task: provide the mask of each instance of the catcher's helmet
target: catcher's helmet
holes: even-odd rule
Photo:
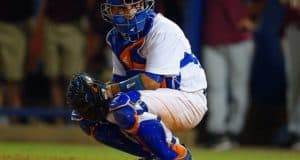
[[[154,0],[105,0],[105,2],[101,4],[101,12],[103,19],[111,23],[117,30],[126,40],[133,41],[137,41],[140,37],[140,33],[144,30],[146,23],[146,19],[152,16],[150,16],[150,15],[153,10],[154,6]]]

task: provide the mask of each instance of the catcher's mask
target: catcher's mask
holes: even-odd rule
[[[85,73],[81,73],[79,74],[74,75],[69,84],[66,97],[67,97],[67,103],[71,108],[72,109],[76,111],[83,117],[92,120],[98,121],[105,120],[105,119],[107,112],[107,101],[106,99],[101,92],[101,90],[106,86],[98,82],[87,74]]]
[[[117,30],[124,38],[125,39],[132,42],[136,41],[140,38],[140,33],[144,30],[146,23],[146,19],[151,17],[151,12],[153,11],[154,5],[154,0],[105,0],[105,2],[101,4],[101,14],[104,20],[107,21],[113,25]]]

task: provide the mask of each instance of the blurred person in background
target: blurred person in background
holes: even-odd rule
[[[85,70],[85,64],[88,57],[85,55],[87,43],[87,34],[88,28],[87,11],[90,1],[82,0],[42,0],[39,20],[42,21],[44,39],[44,55],[43,55],[45,66],[45,74],[50,79],[51,87],[51,101],[53,106],[59,108],[63,107],[65,102],[64,95],[66,88],[68,79],[72,77],[73,74]],[[56,120],[56,122],[61,123],[61,120]]]
[[[35,11],[35,0],[1,0],[0,5],[0,68],[1,72],[0,93],[0,108],[6,104],[11,107],[18,108],[22,107],[22,100],[21,96],[22,88],[22,82],[24,75],[24,71],[25,59],[27,55],[28,47],[28,42],[30,37],[32,24],[31,21]],[[16,117],[12,117],[12,121],[17,121]],[[1,121],[4,121],[3,117]]]
[[[283,41],[288,43],[283,43],[285,52],[286,66],[288,84],[287,89],[287,116],[288,124],[289,142],[289,147],[296,150],[300,150],[300,44],[299,46],[300,38],[300,0],[280,0],[281,4],[286,7],[285,20],[282,30],[285,31],[285,41]]]
[[[251,87],[252,100],[251,103],[252,109],[249,113],[253,113],[254,118],[248,123],[253,124],[253,131],[258,144],[264,142],[272,144],[276,133],[277,127],[285,123],[281,121],[283,115],[284,117],[285,93],[286,83],[285,79],[284,66],[283,51],[281,43],[281,30],[284,19],[284,8],[279,2],[279,0],[253,0],[252,3],[259,4],[259,10],[256,11],[257,25],[254,35],[255,39],[255,54],[252,68]],[[266,113],[273,118],[265,118]]]
[[[244,124],[248,103],[249,93],[248,95],[249,84],[248,84],[254,46],[251,32],[255,26],[253,22],[247,17],[246,5],[239,0],[210,0],[204,2],[203,42],[203,53],[204,67],[206,70],[208,82],[208,106],[209,110],[208,115],[207,130],[209,134],[209,147],[219,150],[229,149],[238,143],[238,137],[244,125]]]
[[[111,52],[111,51],[106,42],[106,33],[111,29],[110,24],[102,19],[100,12],[100,6],[94,4],[98,1],[96,0],[90,0],[89,7],[88,11],[89,10],[88,14],[90,27],[89,27],[87,52],[89,59],[87,60],[86,69],[87,72],[92,74],[92,76],[103,81],[107,81],[110,79],[111,75],[110,71],[112,66],[110,63],[111,58],[107,52]]]
[[[286,146],[296,149],[300,149],[300,105],[299,107],[300,102],[299,98],[300,88],[299,81],[300,77],[299,68],[299,40],[300,36],[298,27],[300,20],[300,9],[298,0],[257,0],[253,3],[262,6],[257,12],[259,24],[255,32],[256,42],[256,59],[260,59],[253,64],[255,70],[265,76],[258,79],[254,78],[254,83],[261,84],[257,87],[266,92],[269,88],[269,92],[278,92],[278,90],[283,88],[282,84],[276,77],[281,74],[281,70],[278,64],[285,63],[286,74],[287,78],[287,132],[289,134],[282,133],[281,127],[275,138],[275,144]],[[276,99],[263,95],[265,102],[269,99],[275,104],[278,103],[278,99],[283,96],[278,95]],[[274,85],[278,87],[270,87],[270,85]],[[277,72],[269,72],[273,70]],[[282,71],[284,76],[284,71]],[[272,81],[272,83],[268,82]],[[286,135],[288,136],[281,136]]]

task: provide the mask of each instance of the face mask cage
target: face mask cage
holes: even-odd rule
[[[154,8],[154,0],[124,0],[119,3],[110,2],[108,2],[101,4],[101,10],[102,18],[112,24],[124,38],[130,41],[135,41],[139,39],[139,34],[144,28],[146,19],[148,16],[148,12]],[[112,8],[114,7],[117,8],[121,8],[125,6],[130,6],[135,9],[136,9],[135,13],[133,15],[125,14],[121,14],[117,13],[113,14]],[[144,6],[140,8],[136,7],[137,6],[141,4]],[[130,17],[132,18],[127,18]]]

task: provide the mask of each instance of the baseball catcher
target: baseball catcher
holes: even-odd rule
[[[173,22],[162,15],[153,11],[154,0],[106,0],[101,3],[101,9],[102,17],[111,24],[113,28],[107,35],[107,42],[112,50],[113,77],[110,82],[105,84],[98,81],[85,73],[76,74],[70,82],[67,93],[67,102],[73,108],[72,119],[79,122],[80,127],[88,134],[93,136],[97,141],[141,158],[145,160],[191,160],[192,156],[187,146],[181,144],[178,138],[173,135],[172,131],[187,131],[199,124],[207,110],[205,91],[207,86],[204,70],[197,59],[191,51],[191,47],[182,30]]]

